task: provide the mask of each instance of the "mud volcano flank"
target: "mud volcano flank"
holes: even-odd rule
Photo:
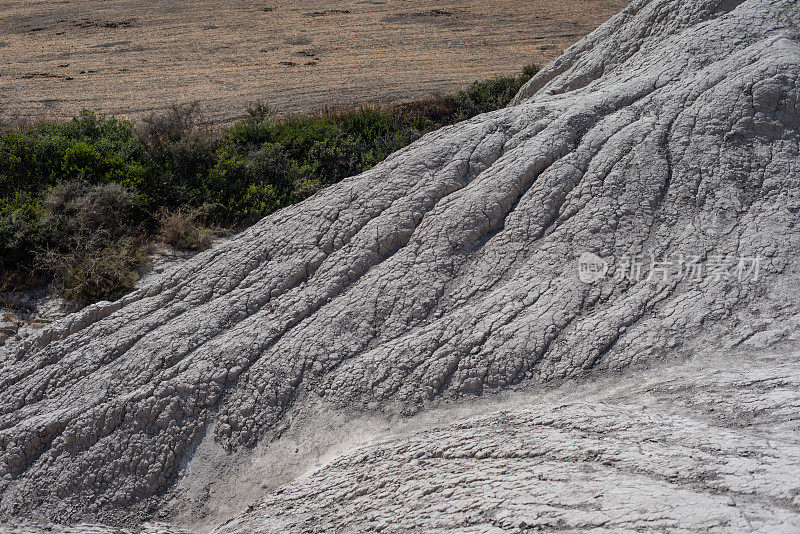
[[[795,0],[641,0],[634,3],[566,52],[530,81],[508,108],[432,133],[363,175],[350,178],[282,211],[118,302],[95,305],[0,353],[0,516],[68,524],[83,520],[121,523],[171,514],[181,522],[198,510],[223,532],[410,530],[513,531],[522,528],[743,530],[800,527],[800,354],[797,350],[800,284],[800,11]],[[280,454],[311,454],[302,438],[292,451],[274,452],[302,426],[322,429],[338,415],[408,422],[449,406],[457,413],[441,425],[360,446],[325,461],[326,465],[279,479],[269,467],[287,461]],[[245,464],[259,481],[237,511],[201,511],[213,500],[215,483],[235,485]],[[504,399],[528,399],[476,418],[467,413],[505,391]],[[589,278],[578,267],[588,262],[601,267]]]

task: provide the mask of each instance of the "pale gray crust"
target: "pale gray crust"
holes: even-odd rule
[[[638,0],[565,53],[524,87],[513,106],[433,133],[368,172],[328,188],[307,201],[281,211],[118,302],[96,304],[0,353],[0,513],[69,521],[152,502],[173,485],[180,466],[204,435],[232,451],[275,437],[295,403],[313,397],[334,406],[414,413],[431,401],[494,390],[517,383],[540,384],[688,354],[709,345],[731,347],[766,330],[775,341],[796,328],[800,234],[796,229],[800,205],[800,13],[795,0]],[[762,257],[759,280],[652,283],[578,282],[576,258],[585,251],[616,260],[627,254]]]
[[[800,528],[800,485],[797,478],[800,453],[797,436],[800,431],[800,352],[747,350],[699,359],[687,365],[669,365],[623,379],[607,392],[588,391],[585,400],[559,400],[547,399],[360,448],[339,457],[322,469],[273,491],[249,510],[216,529],[213,534],[255,534],[293,532],[515,532],[538,531],[581,532],[797,532]]]

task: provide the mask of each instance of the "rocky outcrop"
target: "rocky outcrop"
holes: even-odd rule
[[[285,414],[299,404],[313,401],[350,409],[415,411],[438,399],[474,395],[519,383],[540,384],[682,357],[706,346],[733,347],[746,340],[764,344],[796,336],[800,233],[796,228],[800,206],[800,14],[794,0],[640,0],[631,5],[532,79],[511,107],[432,133],[363,175],[345,181],[276,214],[119,301],[94,305],[15,345],[0,349],[0,513],[68,520],[158,503],[201,442],[210,440],[233,452],[275,438],[289,423]],[[539,411],[511,415],[537,425]],[[478,437],[486,423],[475,422]],[[564,416],[580,422],[580,412]]]

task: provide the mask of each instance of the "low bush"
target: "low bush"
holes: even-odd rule
[[[538,67],[531,65],[525,67],[520,75],[513,77],[499,77],[484,81],[474,83],[466,89],[451,95],[447,95],[443,97],[444,102],[453,110],[446,120],[451,123],[462,121],[480,114],[502,108],[508,105],[516,94],[527,81],[539,71]]]
[[[202,215],[202,209],[179,209],[175,211],[170,211],[165,208],[160,211],[158,216],[160,225],[159,236],[161,241],[181,250],[204,250],[210,246],[213,236],[213,231],[200,225],[198,221]]]
[[[72,249],[80,243],[89,243],[94,240],[111,241],[127,236],[141,233],[143,222],[147,216],[140,198],[134,191],[118,183],[113,183],[94,185],[84,181],[65,181],[57,184],[46,192],[43,202],[45,213],[44,221],[47,232],[44,236],[52,246],[62,249]]]
[[[144,147],[134,133],[132,123],[113,118],[99,117],[88,111],[84,111],[67,123],[41,122],[26,130],[7,131],[0,135],[0,197],[6,198],[19,192],[38,194],[44,189],[64,180],[83,180],[92,184],[115,182],[127,184],[138,189],[147,189],[148,179],[152,180],[150,162]]]
[[[23,281],[55,279],[67,297],[85,303],[118,296],[133,286],[144,257],[142,246],[149,239],[158,238],[179,248],[199,250],[208,246],[211,235],[208,226],[242,228],[283,207],[307,198],[323,187],[368,170],[391,154],[433,129],[506,106],[520,88],[536,71],[536,67],[526,67],[522,74],[478,82],[457,93],[397,105],[321,111],[313,114],[276,117],[262,101],[248,109],[246,118],[218,132],[203,121],[197,104],[177,106],[134,123],[84,111],[68,122],[41,122],[25,127],[0,129],[0,268],[6,288],[22,287]]]
[[[138,272],[145,260],[144,249],[138,241],[129,237],[110,242],[103,246],[83,246],[79,249],[64,252],[48,251],[40,257],[41,262],[53,273],[63,296],[80,304],[88,304],[103,300],[115,299],[130,291],[139,277]]]
[[[203,203],[202,186],[203,178],[216,163],[216,148],[218,141],[208,126],[202,121],[197,104],[182,106],[174,106],[162,114],[155,113],[144,119],[135,129],[136,135],[149,158],[152,180],[147,187],[135,187],[156,210],[163,206],[173,207],[188,204],[199,205]]]
[[[44,269],[51,274],[66,297],[84,304],[116,297],[130,290],[138,278],[138,272],[145,258],[142,243],[144,232],[143,224],[147,216],[139,196],[121,184],[115,183],[92,185],[83,181],[59,182],[48,190],[44,198],[41,231],[41,246],[34,251],[34,261],[37,268]]]
[[[27,191],[18,191],[4,198],[0,196],[0,269],[7,280],[10,272],[26,271],[32,273],[39,270],[33,261],[35,251],[45,246],[48,232],[44,222],[46,211],[40,198]]]

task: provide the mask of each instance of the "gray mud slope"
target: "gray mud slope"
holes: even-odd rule
[[[430,134],[365,174],[347,180],[267,218],[230,241],[117,302],[97,304],[0,353],[0,515],[36,515],[64,522],[138,504],[171,488],[182,463],[203,436],[233,451],[271,438],[287,425],[286,411],[312,397],[335,407],[417,411],[430,400],[475,394],[521,382],[534,384],[620,369],[686,353],[710,343],[726,348],[754,338],[766,342],[797,335],[800,235],[796,228],[800,210],[800,11],[795,0],[648,0],[636,1],[541,72],[521,92],[514,106]],[[621,274],[624,256],[699,257],[707,267],[722,258],[761,257],[758,280],[707,276],[651,280],[611,279]],[[591,284],[578,282],[576,257],[587,251],[611,260],[608,277]]]
[[[583,398],[540,398],[533,402],[354,449],[322,468],[268,493],[261,501],[214,530],[214,534],[255,534],[297,532],[478,532],[489,533],[541,531],[611,533],[628,532],[799,532],[800,524],[800,351],[751,349],[702,357],[688,364],[669,365],[628,376],[604,391],[587,391]]]

